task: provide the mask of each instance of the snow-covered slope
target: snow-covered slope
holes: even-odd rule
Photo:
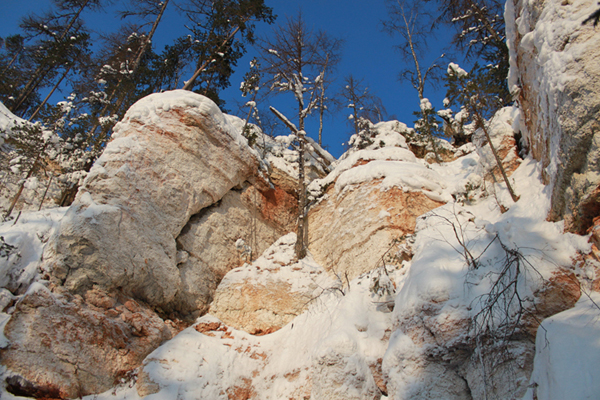
[[[514,204],[503,183],[494,183],[490,173],[494,166],[485,141],[478,140],[455,153],[462,156],[448,163],[430,164],[413,156],[402,133],[406,129],[397,122],[379,125],[376,142],[350,152],[331,166],[332,172],[310,186],[317,208],[330,199],[365,192],[381,196],[413,194],[408,200],[434,203],[411,221],[414,227],[390,246],[389,237],[351,244],[357,254],[367,254],[373,264],[352,274],[341,273],[350,261],[341,260],[332,268],[321,265],[311,256],[297,261],[293,254],[294,234],[284,235],[253,262],[243,241],[215,225],[208,229],[206,246],[214,245],[214,237],[222,233],[233,252],[241,250],[248,262],[217,277],[222,284],[210,311],[185,329],[165,317],[164,311],[134,301],[137,291],[96,285],[74,293],[55,279],[48,283],[54,264],[38,264],[43,247],[65,210],[24,213],[19,221],[0,224],[0,234],[8,244],[0,253],[0,322],[8,337],[0,337],[1,355],[35,345],[34,357],[44,358],[50,351],[38,350],[50,342],[60,358],[84,358],[99,341],[114,364],[136,350],[95,337],[94,323],[124,333],[119,336],[149,351],[126,361],[140,368],[119,371],[120,383],[110,390],[85,399],[330,399],[539,399],[587,399],[600,391],[598,344],[600,317],[597,271],[598,262],[587,256],[593,248],[587,237],[564,232],[563,223],[545,220],[551,207],[551,190],[541,182],[544,165],[530,157],[513,163],[513,152],[503,158],[515,168],[510,179],[520,200]],[[122,134],[94,168],[84,189],[61,223],[81,223],[91,242],[100,232],[104,238],[122,224],[123,213],[138,218],[149,202],[144,194],[162,190],[177,177],[170,169],[157,181],[144,181],[155,169],[138,178],[144,167],[154,168],[141,144],[152,138],[164,146],[153,150],[161,160],[172,144],[171,169],[181,172],[198,164],[179,166],[178,143],[171,143],[175,134],[187,133],[179,142],[195,144],[198,139],[189,126],[215,125],[215,131],[250,160],[239,169],[264,165],[294,174],[287,139],[264,139],[262,147],[250,149],[238,132],[240,121],[220,114],[205,100],[193,95],[172,93],[147,99],[116,129]],[[200,220],[219,199],[181,211],[159,195],[133,236],[158,238],[153,225],[170,212],[177,216],[176,228],[167,232],[171,249],[164,259],[178,275],[197,273],[181,267],[198,253],[172,241],[192,214],[201,211]],[[75,339],[57,344],[39,331],[40,340],[13,350],[28,333],[27,324],[30,315],[52,322],[53,315],[37,316],[35,311],[59,308],[70,318],[84,317],[89,328]],[[378,199],[355,203],[351,211],[337,204],[331,225],[349,237],[375,220],[393,220],[402,211],[392,207],[370,210]],[[141,248],[165,248],[168,243],[155,240],[148,246],[117,247],[123,259],[132,261],[123,265],[124,276],[133,280],[132,263],[151,278]],[[507,143],[520,112],[513,108],[501,110],[490,126],[494,143]],[[2,366],[2,398],[13,399],[29,383]],[[84,386],[69,374],[69,363],[58,375],[71,379],[60,396],[73,396]],[[94,256],[85,245],[62,248],[65,263],[81,255]],[[281,194],[264,182],[265,209]],[[132,159],[130,141],[140,148],[138,168],[127,168]],[[192,182],[179,185],[184,189],[212,182],[200,174]],[[235,192],[255,177],[245,175],[229,185]],[[214,149],[210,166],[219,166],[222,159]],[[323,162],[313,167],[319,174],[330,168]],[[110,212],[119,217],[98,228]],[[343,235],[328,245],[343,248]],[[9,366],[29,369],[13,357]],[[147,134],[141,126],[161,127]],[[584,373],[573,375],[571,363]],[[173,108],[181,114],[171,122]],[[132,205],[138,195],[143,206]],[[192,290],[184,284],[178,293]],[[81,347],[84,355],[71,354]],[[377,192],[363,190],[376,185]],[[157,346],[173,332],[174,337]],[[39,377],[57,377],[50,372]]]
[[[331,176],[350,178],[343,191],[368,179],[381,178],[376,174],[367,179],[362,169],[386,162],[385,173],[393,176],[395,169],[406,172],[405,162],[428,170],[446,204],[418,218],[415,233],[406,244],[413,256],[411,261],[396,260],[352,280],[349,284],[319,273],[306,311],[275,332],[260,337],[232,328],[208,313],[148,356],[140,369],[105,394],[85,397],[91,399],[191,399],[200,398],[223,399],[254,398],[373,399],[386,398],[401,399],[442,399],[506,398],[516,395],[532,398],[558,399],[566,393],[573,399],[583,399],[600,389],[595,374],[599,362],[597,356],[595,339],[600,332],[600,310],[585,296],[570,310],[546,320],[538,331],[535,368],[529,381],[534,346],[529,342],[512,338],[499,347],[488,342],[496,334],[496,345],[515,332],[526,338],[537,330],[533,316],[545,318],[544,310],[556,310],[574,304],[578,296],[568,285],[551,285],[556,277],[575,276],[594,277],[587,263],[573,269],[573,258],[590,250],[586,237],[563,233],[562,223],[547,222],[545,217],[550,206],[550,192],[541,182],[541,165],[532,159],[524,160],[511,177],[520,200],[513,204],[503,185],[484,181],[481,175],[487,164],[481,158],[485,151],[473,152],[450,163],[427,165],[401,152],[404,148],[395,146],[374,150],[361,150],[338,164]],[[267,257],[228,273],[240,274],[260,287],[274,284],[268,271],[277,271],[279,285],[299,286],[298,279],[306,279],[323,268],[310,257],[295,263],[290,252],[294,237],[284,238],[264,253]],[[27,214],[23,223],[1,226],[7,241],[22,250],[18,231],[36,216]],[[482,319],[494,292],[509,306],[492,312],[489,319]],[[522,304],[493,291],[501,272],[510,278],[502,284],[508,293],[518,296]],[[570,377],[568,364],[575,362],[587,374]],[[424,190],[399,179],[395,184],[408,190]],[[501,354],[510,355],[502,360],[508,368],[493,363]],[[505,112],[505,125],[514,114]],[[3,398],[18,398],[4,391]],[[369,163],[352,167],[360,159]],[[31,224],[28,234],[38,229]],[[503,213],[500,204],[509,209]]]

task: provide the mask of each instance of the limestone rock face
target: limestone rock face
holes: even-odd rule
[[[241,189],[228,192],[220,201],[192,217],[177,239],[177,245],[184,257],[177,263],[182,282],[182,287],[176,297],[176,310],[181,314],[196,317],[206,312],[221,279],[231,270],[254,258],[284,234],[294,229],[297,201],[294,196],[277,187],[261,191],[246,183]],[[243,239],[245,248],[236,249],[237,239]]]
[[[130,299],[117,299],[98,289],[87,291],[88,304],[79,296],[53,294],[47,289],[38,284],[38,290],[26,295],[18,304],[10,320],[5,327],[4,333],[10,343],[1,353],[3,365],[10,369],[6,381],[8,390],[16,395],[55,398],[74,398],[107,390],[138,366],[148,353],[172,336],[169,327],[154,312]]]
[[[600,183],[600,164],[598,158],[600,151],[600,81],[600,65],[597,61],[600,54],[600,37],[592,23],[581,24],[596,8],[596,1],[523,1],[509,0],[506,6],[506,26],[511,59],[509,82],[512,91],[516,92],[523,113],[520,124],[524,140],[535,158],[542,161],[545,171],[546,183],[553,183],[552,202],[549,218],[556,221],[564,218],[566,231],[585,233],[600,209],[600,197],[597,189]]]
[[[221,282],[208,312],[228,325],[255,335],[270,333],[278,330],[304,311],[313,299],[323,292],[323,288],[327,288],[330,280],[325,271],[306,259],[296,262],[294,248],[296,236],[293,232],[276,241],[260,258],[250,265],[245,265],[229,272]]]
[[[2,352],[2,363],[8,370],[6,382],[11,393],[33,396],[70,398],[106,391],[143,361],[145,356],[182,328],[183,322],[164,321],[167,315],[190,320],[206,312],[218,283],[229,270],[244,264],[294,227],[297,200],[294,192],[266,182],[259,171],[259,158],[211,100],[189,92],[176,91],[146,97],[134,105],[115,129],[115,137],[91,170],[73,205],[69,209],[46,247],[40,273],[47,287],[33,283],[38,290],[19,299],[5,330],[9,345]],[[2,294],[0,302],[7,306],[26,291],[26,287],[18,293]],[[286,180],[286,173],[278,170],[277,176],[280,183]]]
[[[107,290],[118,289],[153,306],[169,310],[182,285],[181,271],[177,267],[176,239],[192,215],[220,200],[230,189],[257,175],[258,160],[237,131],[232,128],[213,102],[201,96],[189,92],[175,91],[149,96],[137,102],[115,129],[115,138],[107,147],[90,172],[76,199],[63,220],[59,231],[47,248],[45,269],[50,270],[55,281],[71,292],[82,293],[96,285]]]
[[[466,312],[463,318],[449,317],[448,307],[443,306],[443,299],[434,299],[411,314],[406,314],[398,322],[397,338],[391,343],[383,365],[384,372],[395,376],[387,385],[391,398],[429,399],[434,398],[445,398],[455,400],[481,399],[487,397],[500,399],[521,398],[526,391],[533,365],[536,332],[540,321],[549,316],[574,306],[581,294],[572,272],[559,270],[539,292],[535,293],[536,305],[525,313],[522,331],[506,342],[482,339],[478,344],[470,334],[473,322]]]
[[[414,233],[416,218],[421,215],[443,204],[430,198],[421,192],[405,191],[401,188],[395,187],[386,190],[380,185],[380,181],[362,183],[336,196],[334,186],[328,189],[328,197],[309,212],[309,248],[316,261],[331,271],[343,275],[346,271],[351,279],[380,265],[381,258],[390,248],[394,239],[401,239],[405,236]]]

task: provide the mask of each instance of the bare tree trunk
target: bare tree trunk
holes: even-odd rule
[[[54,176],[51,173],[50,178],[45,190],[39,206],[38,211],[40,211],[42,207],[52,182]]]
[[[480,113],[476,110],[475,112],[477,121],[483,130],[490,147],[495,158],[504,180],[506,184],[511,197],[514,202],[516,202],[519,200],[519,196],[516,195],[510,183],[504,168],[501,160],[493,144],[484,120]]]
[[[407,21],[403,6],[400,4],[400,8],[406,31],[406,35],[415,67],[415,69],[417,76],[417,83],[415,86],[418,92],[419,99],[422,100],[424,97],[424,80],[421,69],[420,64],[417,57],[415,45],[413,39],[413,31],[411,30],[409,22]]]
[[[147,50],[152,41],[153,36],[161,20],[165,10],[170,0],[163,0],[162,6],[160,11],[156,18],[152,27],[149,33],[146,37],[144,43],[139,51],[132,67],[132,73],[135,73],[141,62],[142,56]]]
[[[295,253],[297,258],[300,259],[306,257],[306,249],[308,241],[308,229],[306,207],[306,190],[304,168],[304,160],[305,144],[304,131],[297,128],[282,114],[272,106],[270,109],[298,138],[299,144],[299,165],[298,194],[298,203],[299,213],[297,223],[297,238],[295,246]],[[301,126],[303,126],[303,120],[300,120]]]
[[[9,70],[9,69],[14,63],[17,59],[19,55],[20,55],[22,50],[18,50],[11,60],[8,65],[4,68],[3,72],[5,72]]]
[[[320,124],[319,125],[318,142],[319,146],[322,146],[322,137],[323,125],[325,106],[325,86],[324,88],[325,73],[329,60],[329,55],[327,55],[324,68],[321,74],[320,84],[319,105],[319,120]]]
[[[305,146],[304,131],[300,131],[298,134],[299,148],[299,167],[298,190],[299,194],[298,203],[299,212],[297,230],[297,239],[295,247],[295,251],[296,255],[299,260],[305,258],[307,253],[307,237],[308,225],[306,209],[306,191],[305,174],[304,170],[305,166],[304,161]]]
[[[50,92],[42,102],[36,109],[33,114],[32,114],[28,120],[30,123],[37,114],[41,109],[47,102],[68,74],[70,71],[72,67],[70,65],[69,67],[63,74],[59,81],[58,81]]]
[[[206,68],[212,61],[212,57],[207,60],[199,67],[196,70],[190,79],[185,84],[183,88],[185,90],[191,90],[195,81],[198,77]],[[228,41],[232,39],[237,33],[241,29],[237,26],[227,37],[217,49],[215,49],[215,54],[226,45]]]

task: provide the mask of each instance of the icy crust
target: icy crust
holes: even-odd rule
[[[600,364],[600,311],[598,307],[600,303],[600,293],[594,292],[588,297],[583,295],[575,307],[544,320],[536,338],[536,354],[529,388],[523,400],[545,399],[550,400],[577,399],[596,399],[600,390],[600,372],[598,368]]]

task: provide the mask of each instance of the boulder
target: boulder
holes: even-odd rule
[[[307,309],[308,305],[322,293],[324,289],[330,287],[330,279],[323,269],[307,258],[299,261],[295,260],[294,246],[296,241],[296,234],[290,233],[276,241],[262,256],[250,265],[247,264],[231,271],[224,277],[216,291],[209,313],[232,327],[255,335],[271,333],[278,330]]]
[[[293,227],[297,205],[296,195],[269,183],[259,172],[260,159],[239,134],[230,117],[225,117],[211,100],[186,91],[176,91],[149,96],[137,102],[115,128],[115,137],[91,170],[74,203],[68,210],[46,246],[42,265],[9,295],[2,292],[1,301],[3,308],[17,301],[5,331],[9,345],[2,352],[2,363],[7,369],[6,386],[15,394],[50,397],[76,397],[107,390],[141,363],[145,356],[186,325],[178,318],[193,319],[206,312],[218,284],[227,271],[248,261]],[[47,287],[34,282],[35,292],[27,291],[30,280],[45,279]],[[286,181],[286,172],[276,171],[278,182]]]
[[[58,294],[52,293],[38,282],[18,303],[12,317],[5,326],[4,333],[9,342],[8,346],[1,350],[2,364],[10,370],[5,376],[7,390],[15,395],[32,397],[65,398],[78,398],[85,395],[106,391],[132,372],[150,352],[172,336],[172,332],[162,319],[146,306],[126,298],[117,298],[95,287],[86,293],[88,305],[80,295],[73,296],[68,293]]]
[[[51,271],[53,281],[74,293],[83,293],[95,286],[108,290],[118,289],[155,307],[165,310],[173,309],[173,303],[182,287],[182,273],[177,267],[176,239],[192,215],[220,200],[229,190],[258,175],[259,159],[238,132],[231,126],[215,104],[205,97],[186,91],[174,91],[149,96],[137,102],[115,128],[114,138],[92,168],[73,204],[63,219],[59,230],[46,248],[44,268]]]
[[[600,151],[600,78],[600,65],[597,61],[600,51],[600,37],[592,23],[582,24],[597,8],[596,3],[591,1],[525,1],[509,0],[506,9],[506,27],[510,57],[509,87],[518,97],[522,112],[519,125],[526,146],[535,159],[542,161],[546,183],[552,183],[552,204],[549,215],[550,220],[556,221],[564,219],[566,231],[584,234],[591,225],[600,207],[600,197],[596,194],[600,183],[600,164],[598,158]]]

